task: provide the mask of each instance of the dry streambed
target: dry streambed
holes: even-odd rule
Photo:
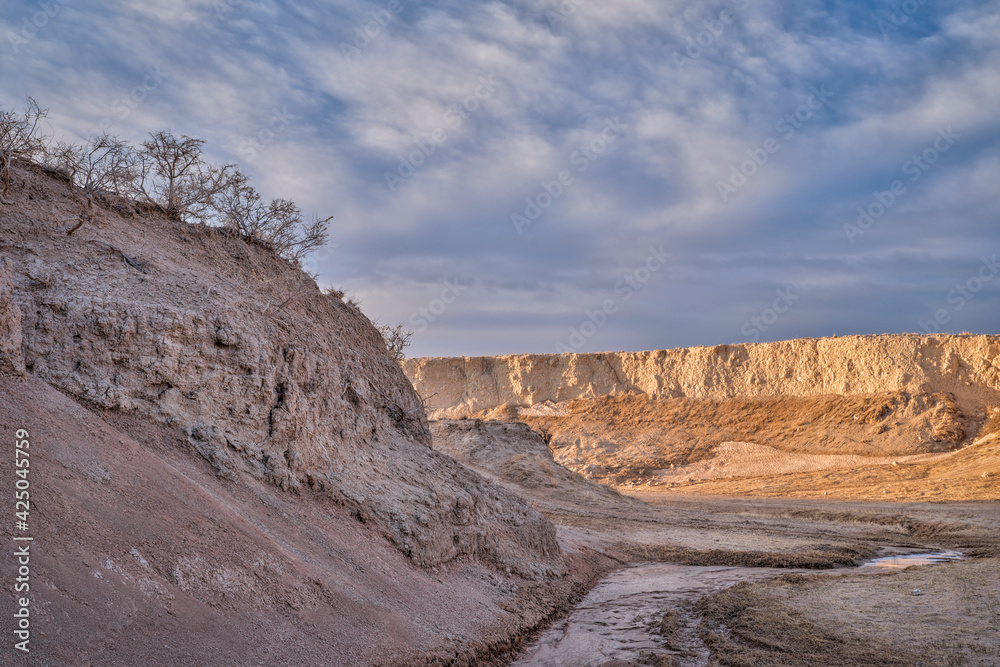
[[[608,576],[585,597],[570,616],[549,629],[513,664],[518,667],[562,665],[598,666],[612,660],[656,662],[654,656],[673,656],[682,664],[702,665],[708,663],[709,651],[697,633],[698,617],[690,608],[691,602],[744,581],[762,581],[789,571],[779,569],[681,565],[665,563],[645,563],[624,568]],[[664,614],[668,614],[669,644],[664,636]]]
[[[818,573],[809,570],[715,566],[697,566],[668,563],[642,563],[623,568],[606,577],[578,604],[573,613],[543,633],[513,664],[517,667],[551,666],[600,667],[636,665],[708,666],[722,634],[728,645],[720,647],[738,655],[738,640],[718,623],[705,622],[705,608],[718,612],[718,606],[704,605],[715,594],[733,587],[745,589],[748,585],[777,579],[789,586],[806,580],[827,579],[845,572],[875,574],[920,565],[947,563],[962,559],[962,554],[952,551],[927,554],[897,554],[873,560],[854,570],[838,569]],[[915,589],[908,594],[913,597],[924,595],[923,590]],[[757,637],[767,645],[767,638]],[[873,654],[874,664],[881,664]]]
[[[647,490],[621,495],[559,465],[541,435],[524,424],[471,420],[432,422],[433,446],[524,496],[557,526],[562,552],[584,562],[589,552],[622,562],[643,562],[608,574],[565,619],[558,621],[517,657],[514,664],[621,667],[638,664],[681,665],[843,665],[915,664],[909,642],[916,634],[939,664],[992,664],[969,662],[966,653],[994,657],[978,637],[993,636],[1000,613],[998,568],[1000,513],[992,502],[908,503],[718,496]],[[862,559],[920,553],[932,545],[962,551],[981,560],[896,570],[849,567]],[[974,467],[993,457],[995,439],[947,456]],[[902,472],[925,464],[889,465],[887,469]],[[884,634],[901,639],[901,645],[885,648]]]

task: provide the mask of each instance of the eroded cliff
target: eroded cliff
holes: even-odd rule
[[[431,449],[426,418],[418,398],[373,325],[359,310],[321,292],[309,275],[267,250],[203,226],[191,225],[158,215],[137,215],[100,207],[95,220],[68,235],[83,206],[63,182],[35,168],[16,169],[12,204],[0,210],[0,316],[3,335],[0,364],[10,372],[26,372],[93,407],[149,417],[176,430],[223,477],[235,482],[247,476],[274,484],[289,492],[318,494],[352,507],[360,520],[374,524],[417,564],[431,566],[471,555],[535,578],[560,569],[554,527],[515,495]]]
[[[1000,336],[952,336],[886,335],[797,340],[772,343],[729,345],[652,351],[582,354],[409,359],[404,362],[404,370],[426,402],[431,418],[459,418],[506,406],[528,407],[541,403],[633,394],[656,399],[679,398],[719,400],[735,398],[875,395],[893,392],[916,394],[944,393],[953,395],[962,409],[972,411],[1000,403]]]
[[[835,338],[645,352],[406,360],[404,367],[435,419],[467,417],[523,421],[545,435],[556,461],[595,481],[627,488],[642,486],[693,489],[707,480],[754,479],[749,489],[773,485],[777,475],[806,471],[837,470],[923,461],[919,457],[949,453],[973,442],[1000,401],[1000,336],[897,336]]]

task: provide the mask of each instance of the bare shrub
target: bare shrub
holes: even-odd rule
[[[41,120],[47,116],[48,111],[40,108],[33,98],[28,97],[25,110],[21,113],[12,110],[0,112],[0,177],[4,183],[2,196],[6,196],[10,187],[10,171],[12,162],[16,159],[31,161],[44,152],[45,141],[40,135]]]
[[[85,146],[61,142],[48,151],[47,160],[51,167],[66,174],[72,183],[82,191],[88,202],[88,210],[92,209],[94,197],[100,193],[124,197],[134,194],[137,182],[141,179],[141,161],[137,153],[128,143],[113,136],[105,134],[90,140]]]
[[[9,192],[12,162],[16,159],[36,163],[41,156],[43,166],[83,192],[87,200],[87,210],[68,233],[72,234],[87,221],[93,219],[94,199],[100,195],[111,195],[119,206],[123,201],[133,210],[138,207],[159,211],[177,220],[217,224],[227,232],[270,249],[284,259],[299,264],[306,255],[327,242],[330,217],[306,219],[292,200],[276,199],[266,202],[250,184],[248,178],[232,165],[217,166],[206,162],[203,153],[204,141],[184,135],[176,136],[170,131],[153,132],[138,150],[119,138],[105,133],[82,145],[60,142],[49,149],[40,134],[40,123],[48,114],[29,96],[25,112],[0,112],[0,177],[3,181],[3,197]],[[358,303],[352,300],[347,303],[357,308]]]
[[[207,164],[201,151],[205,141],[183,135],[176,137],[169,131],[161,131],[150,135],[150,139],[143,143],[140,152],[140,175],[137,185],[137,196],[156,206],[167,215],[180,220],[206,223],[213,215],[215,208],[215,198],[229,186],[236,172],[233,165],[216,166]]]
[[[309,221],[305,220],[300,209],[292,200],[274,199],[266,203],[256,189],[249,185],[247,177],[239,172],[235,172],[224,190],[219,194],[216,206],[223,229],[228,232],[237,234],[248,242],[260,244],[271,249],[281,257],[297,263],[312,250],[325,244],[328,238],[327,228],[330,218],[315,217]]]
[[[412,331],[406,330],[401,323],[395,326],[383,325],[376,325],[379,332],[385,341],[387,349],[392,357],[397,360],[401,360],[405,358],[405,349],[409,346],[413,333]]]

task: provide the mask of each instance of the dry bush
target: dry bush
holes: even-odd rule
[[[215,199],[231,185],[236,173],[233,165],[216,166],[207,164],[201,151],[205,141],[182,135],[178,138],[168,131],[161,131],[150,135],[150,139],[143,143],[139,155],[141,165],[136,194],[141,199],[156,206],[165,214],[176,219],[204,223],[209,221],[215,211]]]
[[[11,165],[14,160],[32,161],[44,152],[45,141],[40,135],[40,123],[47,116],[48,111],[40,108],[33,98],[28,97],[25,111],[21,113],[13,111],[0,111],[0,178],[3,182],[3,197],[7,196],[10,186]]]
[[[991,434],[1000,432],[1000,409],[996,409],[991,415],[980,431],[977,437],[981,438]]]
[[[46,152],[47,166],[66,175],[72,184],[79,188],[87,199],[88,211],[92,211],[94,197],[100,194],[107,194],[119,197],[128,197],[134,195],[137,182],[141,177],[141,161],[135,150],[126,142],[116,137],[107,134],[91,139],[85,146],[61,142]]]
[[[348,306],[360,310],[361,301],[355,297],[347,295],[346,291],[331,286],[322,290],[324,294],[333,299],[339,300]]]
[[[386,346],[391,356],[397,360],[401,360],[405,358],[405,350],[409,345],[413,332],[405,329],[403,324],[399,324],[395,326],[383,325],[376,325],[379,332],[382,336],[386,343]]]
[[[268,247],[281,257],[297,263],[314,249],[325,244],[328,238],[327,228],[330,218],[315,217],[307,222],[298,206],[291,200],[275,199],[266,204],[258,192],[250,185],[246,176],[238,171],[233,173],[226,187],[219,193],[216,206],[223,231],[236,234],[247,241]]]
[[[203,156],[204,141],[184,135],[176,136],[170,131],[153,132],[138,150],[117,137],[106,134],[93,138],[84,145],[61,142],[47,149],[40,133],[40,122],[48,114],[29,97],[25,112],[0,112],[0,177],[4,182],[3,195],[10,189],[10,165],[15,159],[40,163],[50,172],[66,179],[83,193],[87,200],[87,211],[69,233],[73,232],[93,216],[94,197],[106,195],[119,205],[123,202],[133,209],[157,210],[177,220],[222,226],[224,231],[267,248],[283,258],[297,264],[309,253],[327,242],[330,217],[305,219],[300,208],[292,200],[276,199],[266,202],[234,165],[217,166],[208,163]],[[407,335],[394,342],[400,351],[408,341]],[[352,300],[347,303],[357,308],[358,303]]]
[[[794,552],[738,551],[719,549],[702,550],[662,545],[634,545],[622,544],[617,546],[637,559],[697,566],[717,566],[816,569],[829,569],[839,566],[855,566],[862,561],[872,557],[877,552],[874,548],[859,544],[848,546],[821,545],[810,548],[806,547]]]

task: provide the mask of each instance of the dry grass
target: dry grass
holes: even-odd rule
[[[632,439],[658,445],[648,453],[666,464],[684,465],[704,458],[714,446],[727,441],[763,443],[787,452],[872,455],[923,453],[929,451],[947,451],[965,441],[967,433],[978,431],[978,422],[960,413],[953,396],[942,394],[913,395],[900,391],[874,395],[750,398],[715,400],[685,398],[653,399],[643,395],[605,396],[590,400],[577,400],[563,404],[570,410],[567,416],[521,416],[517,418],[552,434],[553,448],[564,446],[575,438],[598,435],[611,441]]]
[[[994,412],[987,422],[984,425],[979,433],[979,437],[1000,433],[1000,410]]]
[[[676,610],[671,609],[664,612],[655,627],[656,632],[661,635],[668,646],[673,644],[679,631],[683,625],[680,615]]]
[[[606,396],[560,403],[561,415],[530,412],[515,415],[515,408],[495,409],[481,416],[488,419],[517,419],[544,433],[558,462],[597,481],[616,487],[658,482],[658,472],[713,459],[719,446],[727,442],[749,442],[774,448],[778,452],[815,455],[850,455],[866,457],[893,457],[955,450],[981,429],[984,417],[963,415],[952,396],[944,394],[917,394],[898,391],[873,395],[752,398],[717,400],[683,398],[652,399],[644,395]]]

